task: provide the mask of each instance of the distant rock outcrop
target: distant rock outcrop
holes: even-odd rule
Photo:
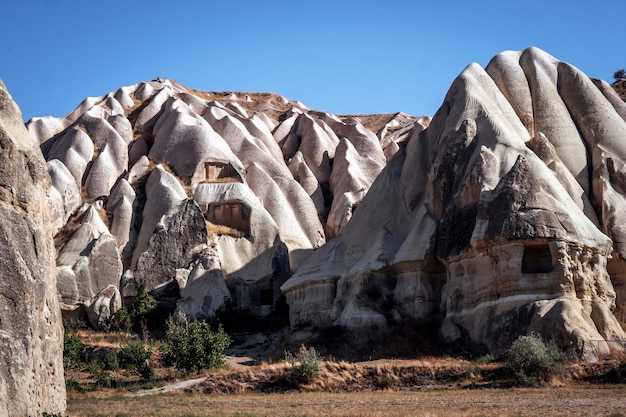
[[[51,223],[59,212],[63,212],[71,197],[65,194],[65,200],[52,190],[49,195],[50,182],[45,163],[38,148],[38,143],[31,138],[24,127],[21,113],[0,80],[0,249],[0,348],[0,416],[40,416],[43,412],[60,413],[65,412],[65,388],[63,366],[63,334],[61,317],[57,295]],[[52,214],[48,212],[47,201],[48,195],[57,202],[60,211]]]
[[[148,290],[167,289],[168,297],[180,297],[179,312],[191,317],[207,317],[223,303],[226,289],[236,305],[261,315],[270,313],[281,299],[280,287],[312,251],[343,230],[376,176],[405,140],[422,129],[428,121],[401,114],[363,117],[369,128],[365,128],[358,117],[341,117],[311,110],[301,104],[270,93],[208,93],[189,89],[171,81],[158,79],[118,89],[103,97],[86,99],[78,108],[62,118],[34,118],[27,123],[28,130],[40,143],[54,183],[49,199],[57,232],[57,269],[64,310],[68,318],[88,307],[101,304],[99,292],[113,284],[125,298],[135,295],[138,284],[145,281]],[[109,308],[90,313],[92,320],[102,324],[118,305],[112,302]],[[214,288],[217,294],[189,293],[205,281]],[[221,276],[226,285],[217,285],[216,277]]]
[[[288,299],[292,329],[307,337],[316,328],[339,326],[360,332],[379,331],[403,322],[431,320],[432,315],[442,315],[441,335],[451,343],[465,336],[496,354],[504,353],[518,335],[534,331],[592,360],[608,353],[611,348],[623,349],[626,336],[619,324],[626,322],[626,239],[624,232],[626,199],[626,122],[621,101],[611,89],[593,81],[571,65],[559,61],[534,47],[520,52],[505,52],[496,56],[485,69],[475,64],[468,66],[453,83],[443,103],[426,130],[411,137],[378,177],[339,236],[316,251],[282,288]]]

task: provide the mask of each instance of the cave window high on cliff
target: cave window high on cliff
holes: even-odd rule
[[[545,244],[543,245],[525,246],[522,261],[522,273],[534,274],[537,273],[548,273],[553,271],[553,261],[551,251],[549,245]]]
[[[236,182],[241,182],[241,179],[236,171],[231,164],[212,161],[205,161],[204,164],[204,181],[209,182],[213,182],[222,180],[231,179]]]

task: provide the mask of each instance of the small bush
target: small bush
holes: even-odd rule
[[[398,380],[392,376],[390,375],[383,375],[378,377],[377,384],[380,389],[390,389],[394,387],[398,382]]]
[[[312,381],[322,373],[322,365],[323,357],[316,351],[314,347],[306,348],[303,344],[297,354],[293,354],[290,352],[285,352],[285,360],[290,366],[290,379],[296,383],[309,383]]]
[[[624,78],[626,78],[626,72],[624,69],[620,69],[614,73],[614,78],[617,80]]]
[[[562,351],[553,343],[544,343],[540,336],[533,334],[526,336],[520,336],[512,345],[507,356],[506,364],[520,380],[524,384],[547,382],[553,377],[562,373],[566,363],[566,354]]]
[[[73,379],[69,379],[67,380],[66,381],[66,390],[69,392],[76,392],[81,393],[85,392],[85,389],[81,386],[79,382]]]
[[[111,375],[108,371],[104,369],[104,365],[102,361],[94,361],[89,364],[88,371],[91,378],[94,379],[96,386],[106,388],[111,388],[114,386],[115,382]]]
[[[130,342],[123,346],[121,348],[118,353],[119,362],[121,367],[135,372],[140,375],[143,379],[148,380],[152,378],[154,370],[149,365],[148,361],[152,355],[152,350],[145,347],[143,343],[136,341],[134,342]]]
[[[207,322],[197,321],[187,323],[186,321],[178,322],[171,318],[166,323],[166,334],[163,349],[163,362],[169,366],[174,366],[179,370],[188,373],[195,369],[198,373],[203,369],[214,369],[223,366],[225,359],[224,351],[231,344],[231,339],[220,324],[215,332]]]
[[[65,366],[70,367],[78,367],[82,360],[82,355],[86,348],[85,344],[80,338],[76,332],[65,331],[64,336],[64,347],[63,354],[64,362]]]
[[[477,365],[484,365],[492,363],[496,361],[496,359],[494,355],[490,354],[486,354],[476,359],[474,362]]]

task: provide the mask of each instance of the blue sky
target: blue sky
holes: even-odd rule
[[[139,1],[11,0],[1,5],[0,46],[0,75],[26,118],[45,115],[62,116],[77,106],[86,96],[100,96],[122,86],[158,77],[171,78],[189,87],[209,91],[271,91],[302,102],[309,107],[338,114],[355,114],[403,111],[415,115],[433,115],[455,77],[472,61],[484,66],[497,52],[536,46],[584,71],[589,76],[612,81],[613,72],[626,66],[623,10],[617,2],[529,0],[521,2],[493,1],[323,1],[226,1]]]

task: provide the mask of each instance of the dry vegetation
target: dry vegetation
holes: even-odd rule
[[[89,375],[69,369],[66,378],[81,382],[87,390],[80,392],[71,388],[68,393],[68,416],[187,416],[346,416],[372,417],[377,416],[447,416],[587,416],[626,417],[626,377],[621,359],[570,365],[566,374],[547,385],[534,388],[519,388],[500,362],[484,364],[453,358],[428,357],[417,360],[381,360],[362,362],[324,361],[322,373],[311,381],[299,382],[290,378],[290,365],[281,360],[257,365],[234,364],[244,358],[231,358],[231,367],[201,375],[183,375],[172,369],[159,368],[156,373],[156,379],[147,386],[135,376],[115,374],[121,383],[116,389],[88,387]],[[116,348],[137,337],[128,334],[102,333],[81,329],[81,338],[90,346]],[[168,390],[167,385],[188,379],[192,379],[191,384]],[[156,384],[166,388],[152,388]]]

